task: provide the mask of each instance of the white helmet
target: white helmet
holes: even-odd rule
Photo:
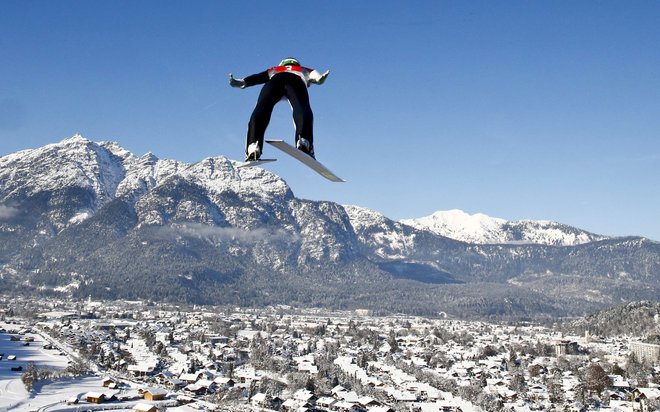
[[[279,63],[279,66],[289,66],[287,65],[296,66],[300,66],[300,65],[299,61],[295,58],[291,57],[288,57],[284,59]]]

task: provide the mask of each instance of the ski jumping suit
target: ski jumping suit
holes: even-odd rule
[[[323,77],[318,71],[297,65],[286,65],[273,67],[263,72],[249,76],[244,79],[246,87],[260,84],[264,84],[250,119],[248,127],[246,148],[256,141],[263,152],[264,135],[272,114],[275,105],[281,100],[285,99],[289,101],[293,111],[293,117],[296,129],[295,142],[302,137],[308,140],[312,149],[310,150],[313,154],[313,113],[311,108],[307,89],[311,83],[316,83]]]

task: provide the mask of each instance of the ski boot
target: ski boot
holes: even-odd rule
[[[301,137],[297,139],[296,146],[297,149],[307,154],[311,157],[315,159],[314,151],[313,147],[310,142],[306,139],[302,137]]]
[[[260,159],[261,154],[261,150],[257,142],[254,142],[247,147],[246,152],[246,157],[245,161],[255,161]]]

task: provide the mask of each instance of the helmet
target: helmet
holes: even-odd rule
[[[288,57],[284,59],[279,63],[279,66],[288,66],[286,65],[300,66],[300,65],[299,61],[295,58],[291,57]]]

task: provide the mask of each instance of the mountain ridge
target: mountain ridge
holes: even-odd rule
[[[471,243],[484,244],[513,243],[532,243],[561,246],[572,246],[595,241],[608,239],[608,236],[594,234],[584,230],[560,223],[547,220],[524,220],[510,221],[500,218],[496,218],[480,213],[471,215],[461,210],[454,209],[447,211],[437,211],[430,215],[418,218],[404,219],[400,222],[422,230],[426,230],[436,234]]]
[[[402,312],[427,315],[442,312],[464,317],[565,316],[586,313],[617,303],[638,299],[654,300],[660,295],[660,244],[639,237],[608,238],[572,246],[551,246],[540,244],[479,244],[463,242],[391,220],[381,213],[360,207],[297,198],[282,178],[261,168],[236,169],[224,156],[210,157],[193,164],[156,158],[151,152],[138,157],[114,142],[95,143],[78,135],[61,142],[0,157],[0,285],[7,291],[76,297],[150,299],[178,302],[256,306],[281,303],[339,308],[368,308],[380,313]]]

